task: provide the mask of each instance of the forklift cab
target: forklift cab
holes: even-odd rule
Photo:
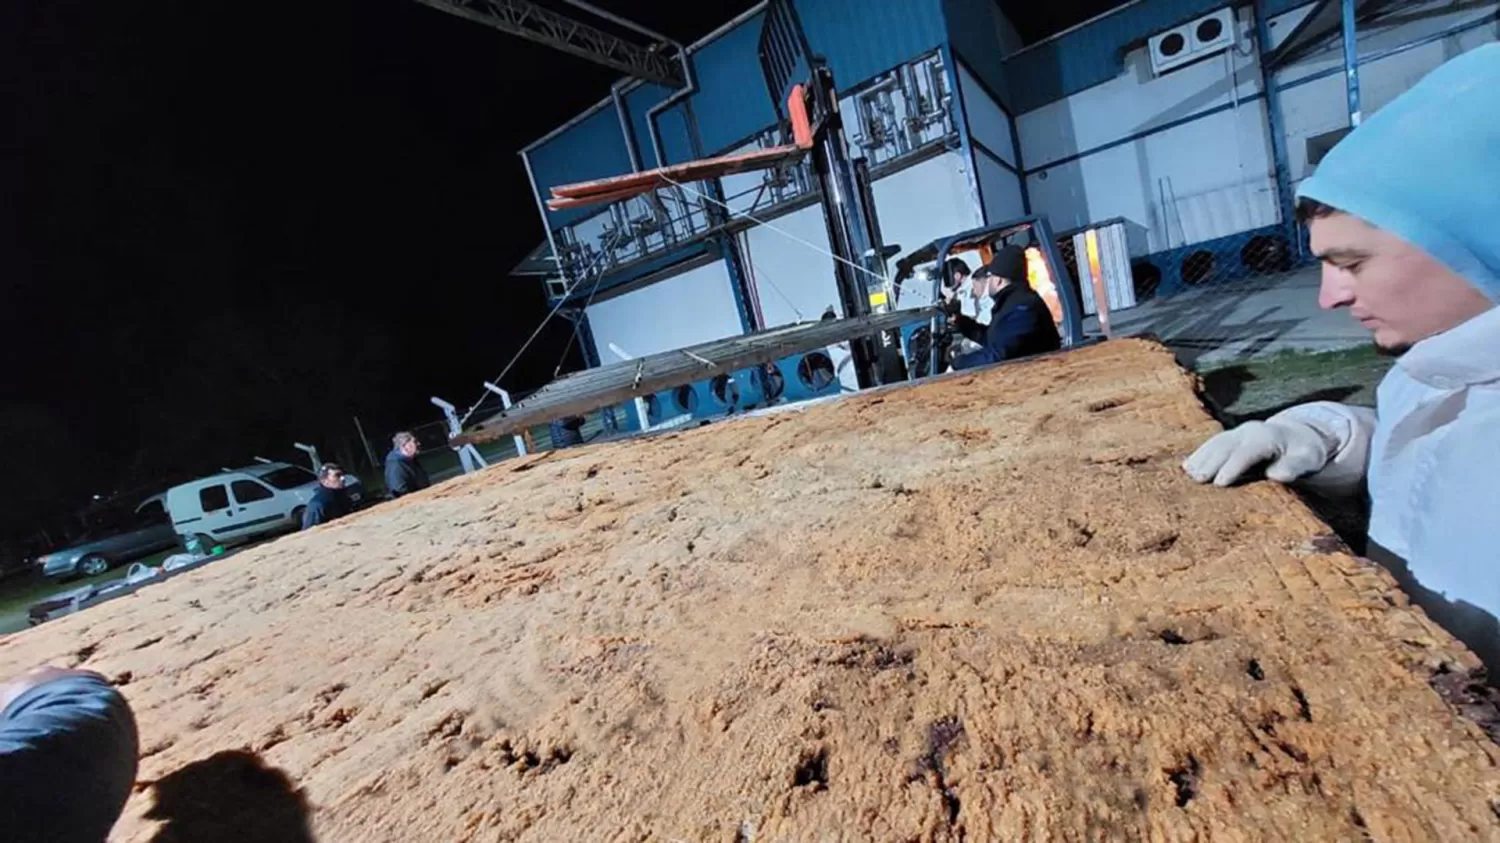
[[[1035,216],[970,230],[936,240],[897,261],[893,282],[894,292],[899,305],[904,289],[930,295],[931,304],[941,302],[941,286],[952,281],[945,277],[949,257],[964,256],[975,270],[989,262],[997,248],[1007,245],[1021,246],[1026,254],[1027,282],[1048,305],[1065,348],[1077,347],[1086,341],[1082,328],[1082,312],[1077,293],[1056,250],[1055,239],[1045,218]],[[909,369],[915,374],[935,372],[939,369],[940,348],[930,340],[946,329],[944,316],[934,317],[931,326],[920,326],[907,332],[904,338],[911,358],[930,357],[930,360],[911,359]],[[925,333],[925,341],[917,335]]]

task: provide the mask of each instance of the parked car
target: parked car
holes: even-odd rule
[[[165,494],[173,529],[185,541],[195,536],[203,537],[206,545],[238,543],[299,528],[302,514],[318,485],[316,474],[305,468],[285,463],[265,463],[214,475],[174,487]],[[364,489],[358,477],[346,473],[344,487],[356,509],[365,503]]]
[[[102,535],[87,535],[83,541],[68,548],[46,554],[38,559],[45,576],[56,578],[99,575],[113,566],[176,547],[178,543],[177,535],[166,512],[163,494],[145,500],[134,510],[133,521],[114,530],[101,530]]]

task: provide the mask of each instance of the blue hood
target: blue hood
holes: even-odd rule
[[[1490,44],[1471,51],[1440,66],[1346,137],[1319,164],[1314,175],[1302,183],[1297,194],[1354,215],[1421,247],[1474,285],[1493,301],[1500,302],[1500,44]]]

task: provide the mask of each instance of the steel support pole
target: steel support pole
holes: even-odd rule
[[[381,465],[378,461],[358,417],[354,415],[353,420],[361,442],[364,448],[367,457],[373,470],[378,473],[381,469]]]
[[[870,267],[873,250],[864,203],[844,141],[843,129],[837,106],[837,95],[831,72],[825,66],[815,63],[811,82],[812,112],[822,123],[812,154],[814,173],[819,182],[822,208],[832,253],[837,257],[834,264],[835,276],[845,319],[871,314],[870,285],[865,276],[875,274]],[[865,389],[881,384],[877,337],[856,337],[849,342],[859,389]]]
[[[1290,179],[1290,166],[1279,90],[1276,79],[1275,68],[1269,63],[1272,53],[1268,11],[1265,0],[1257,0],[1254,9],[1257,37],[1257,63],[1261,72],[1262,86],[1266,100],[1267,122],[1273,160],[1275,182],[1281,226],[1294,251],[1301,256],[1304,252],[1302,242],[1295,221],[1295,198]]]
[[[1356,0],[1341,0],[1342,22],[1342,36],[1350,128],[1357,128],[1361,122],[1361,116],[1358,69],[1356,21]]]
[[[557,242],[544,200],[527,152],[523,150],[520,154],[545,232],[548,246],[551,252],[554,266],[566,289],[571,289],[571,280],[563,265],[563,257],[557,246]],[[547,292],[550,301],[550,288]]]

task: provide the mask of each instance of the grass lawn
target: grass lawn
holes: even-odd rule
[[[1376,387],[1395,360],[1376,351],[1372,345],[1340,351],[1315,353],[1286,352],[1250,361],[1200,370],[1206,395],[1227,427],[1249,419],[1264,419],[1285,408],[1310,401],[1326,400],[1373,407]],[[1304,500],[1357,553],[1363,553],[1369,512],[1363,499],[1326,499],[1303,493]]]
[[[0,635],[8,634],[28,628],[28,607],[59,593],[70,591],[87,585],[108,583],[125,577],[132,563],[126,563],[115,567],[96,577],[72,580],[65,582],[44,578],[39,572],[22,575],[0,583]],[[168,556],[177,551],[173,550],[136,560],[151,566],[157,566]]]
[[[1326,400],[1368,406],[1374,406],[1375,388],[1394,363],[1394,358],[1382,355],[1371,345],[1333,352],[1286,352],[1245,362],[1200,370],[1206,394],[1229,424],[1249,419],[1262,419],[1290,406],[1311,401]]]

